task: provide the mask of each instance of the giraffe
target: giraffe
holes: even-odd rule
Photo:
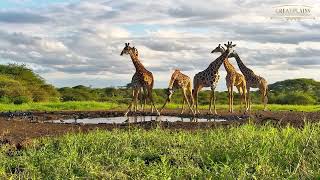
[[[137,93],[137,97],[139,98],[140,102],[140,106],[142,111],[143,111],[146,104],[146,98],[144,96],[143,88],[142,87],[140,88],[139,89]],[[138,74],[136,71],[132,78],[132,81],[129,83],[128,83],[126,87],[129,88],[133,88],[135,87],[134,80],[135,79],[137,78]],[[134,47],[132,47],[133,52],[134,50],[134,55],[137,57],[135,58],[139,58],[139,54],[137,49]],[[137,104],[134,104],[134,106],[131,106],[131,111],[135,111],[139,110]],[[133,90],[133,96],[135,92]],[[153,110],[152,111],[153,113]]]
[[[146,69],[140,61],[136,53],[136,52],[135,48],[131,47],[130,47],[129,43],[125,43],[125,46],[120,55],[122,56],[124,54],[130,55],[132,61],[135,67],[136,71],[133,77],[131,82],[133,87],[133,98],[125,114],[125,117],[131,109],[132,105],[137,106],[137,100],[139,92],[142,87],[146,95],[144,96],[149,99],[151,103],[151,105],[156,111],[159,116],[160,114],[156,107],[155,107],[152,95],[154,80],[152,73]]]
[[[183,100],[182,109],[180,114],[183,114],[185,102],[187,102],[187,103],[192,114],[194,114],[194,112],[191,105],[193,104],[193,100],[192,89],[191,79],[186,75],[182,73],[181,72],[180,70],[176,69],[173,73],[170,80],[168,90],[167,88],[167,93],[168,97],[166,101],[162,107],[160,111],[161,114],[161,112],[167,103],[171,101],[171,98],[175,90],[181,88],[183,92]],[[189,98],[192,101],[190,102],[189,103]]]
[[[142,111],[144,111],[145,105],[146,107],[147,100],[143,87],[139,88],[139,89],[137,93],[137,95],[140,101],[140,106]],[[137,49],[136,47],[135,49],[134,45],[132,48],[134,52],[134,55],[137,56],[135,57],[139,59],[139,53]],[[138,76],[138,74],[136,71],[135,73],[132,78],[132,79],[136,79],[136,76]],[[135,104],[134,109],[136,111],[138,109],[137,104]],[[131,84],[130,82],[131,87],[133,86],[132,82]],[[152,109],[151,111],[153,112],[153,107],[151,107]]]
[[[227,58],[224,62],[224,66],[227,72],[226,80],[226,84],[228,91],[229,97],[228,95],[229,103],[229,112],[233,112],[233,101],[234,103],[233,96],[233,86],[237,86],[236,87],[240,95],[240,102],[242,106],[242,101],[246,102],[245,103],[245,105],[247,105],[246,100],[246,83],[245,78],[242,74],[238,73],[234,67],[229,61]],[[210,53],[215,53],[220,52],[221,54],[225,51],[224,47],[220,44]]]
[[[212,108],[211,110],[212,104],[212,100],[214,103],[214,113],[217,114],[215,102],[215,89],[217,85],[218,79],[219,81],[220,75],[218,74],[218,70],[221,66],[224,61],[233,50],[232,48],[236,46],[236,45],[231,42],[228,41],[228,44],[224,44],[227,48],[221,55],[208,66],[205,70],[198,73],[194,76],[194,85],[193,94],[195,102],[195,109],[196,113],[200,113],[198,109],[198,94],[200,90],[204,87],[211,87],[211,94],[209,108],[210,113],[212,113]]]
[[[244,64],[237,53],[235,51],[231,53],[230,53],[229,57],[231,58],[234,57],[237,62],[238,65],[240,70],[245,77],[246,82],[247,94],[247,106],[246,111],[251,110],[250,88],[250,87],[255,88],[259,88],[259,89],[261,93],[261,100],[264,105],[264,110],[266,110],[266,106],[268,101],[268,96],[267,98],[268,92],[268,85],[266,80],[262,77],[257,75],[250,69],[244,65]]]

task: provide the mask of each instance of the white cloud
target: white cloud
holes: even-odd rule
[[[271,0],[260,2],[247,0],[207,1],[202,0],[194,1],[134,1],[130,0],[118,1],[107,1],[94,0],[85,2],[52,4],[43,9],[31,9],[25,8],[0,10],[0,58],[2,63],[13,62],[26,63],[51,82],[60,86],[66,86],[80,84],[99,86],[105,86],[130,82],[134,68],[129,56],[119,57],[125,42],[129,42],[137,47],[143,64],[154,73],[156,82],[155,86],[166,86],[172,69],[178,68],[191,76],[207,67],[218,55],[209,52],[219,44],[231,40],[237,44],[236,50],[248,66],[271,82],[293,77],[298,77],[298,71],[309,77],[319,66],[318,60],[320,56],[319,25],[316,20],[294,22],[270,19],[272,7],[278,4],[279,0]],[[320,6],[314,1],[307,2],[286,0],[281,3],[308,3],[315,7]],[[218,87],[225,90],[224,79],[225,71],[222,65],[221,70],[222,77]],[[313,78],[320,80],[320,75],[314,73]],[[230,61],[237,67],[235,61]],[[318,13],[317,8],[313,12]]]

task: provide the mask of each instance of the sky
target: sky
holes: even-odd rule
[[[87,0],[0,0],[0,64],[12,63],[25,64],[43,77],[47,82],[59,87],[82,85],[97,87],[111,87],[123,86],[130,82],[135,69],[129,56],[119,56],[125,43],[129,42],[138,49],[141,60],[145,67],[153,73],[156,88],[162,88],[167,87],[173,69],[179,69],[192,78],[196,73],[203,70],[221,54],[210,54],[217,45],[232,41],[236,44],[235,50],[246,65],[258,75],[262,76],[270,83],[287,79],[298,78],[311,78],[320,81],[320,15],[320,3],[315,0],[266,0],[262,1],[240,0],[199,0],[195,1],[175,0],[152,1],[122,0]],[[281,19],[272,19],[275,5],[293,4],[308,5],[312,7],[312,14],[316,19],[304,19],[297,21]],[[219,71],[221,77],[217,90],[226,90],[225,80],[226,72],[222,65]],[[238,69],[236,61],[230,57],[230,62]]]

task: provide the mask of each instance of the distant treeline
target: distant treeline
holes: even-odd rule
[[[130,102],[132,93],[130,88],[113,88],[109,87],[105,88],[93,88],[80,85],[73,87],[56,88],[51,85],[46,83],[45,80],[24,65],[11,64],[9,65],[0,65],[0,103],[9,103],[20,104],[30,102],[59,101],[94,101],[120,103],[126,103]],[[269,103],[276,104],[320,104],[320,83],[311,79],[293,79],[277,82],[269,86]],[[162,103],[166,100],[165,89],[154,89],[154,100],[158,103]],[[199,93],[199,103],[204,104],[209,104],[210,90],[204,90]],[[217,92],[216,95],[218,104],[228,104],[228,92]],[[172,99],[172,102],[177,103],[182,103],[182,95],[181,91],[176,91]],[[260,93],[256,91],[251,93],[253,102],[256,103],[260,103]],[[235,92],[235,104],[239,103],[239,95]]]

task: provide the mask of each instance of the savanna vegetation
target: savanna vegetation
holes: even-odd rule
[[[105,102],[109,104],[126,104],[130,102],[132,94],[130,88],[121,87],[121,88],[112,87],[100,88],[93,88],[80,85],[73,87],[56,88],[51,85],[46,83],[45,80],[24,65],[11,64],[9,65],[0,65],[0,103],[5,104],[19,104],[35,102],[54,102],[85,101]],[[320,104],[320,83],[311,79],[293,79],[277,82],[269,86],[269,104],[276,104],[307,105],[315,105]],[[166,100],[165,89],[154,89],[154,98],[156,103],[161,104]],[[200,104],[205,105],[209,104],[210,90],[205,90],[200,92],[199,97]],[[228,103],[227,92],[217,92],[217,104],[223,105]],[[178,104],[182,102],[182,95],[181,91],[177,91],[172,98],[172,104]],[[260,103],[260,95],[257,91],[252,93],[252,99],[253,103]],[[235,92],[235,104],[239,104],[239,95]]]
[[[284,128],[279,128],[267,125],[257,126],[248,124],[240,127],[220,128],[208,130],[190,131],[180,131],[174,132],[157,128],[151,131],[139,129],[104,131],[99,130],[85,134],[71,134],[56,138],[45,138],[34,140],[29,144],[28,148],[18,151],[10,150],[9,146],[0,146],[0,177],[6,179],[12,178],[17,179],[75,179],[79,177],[91,179],[210,179],[312,179],[320,176],[320,124],[306,124],[304,128],[298,129],[288,126]]]
[[[59,94],[56,88],[51,85],[46,83],[45,80],[24,65],[11,64],[9,65],[0,65],[0,103],[3,103],[10,104],[8,103],[19,104],[31,102],[46,102],[59,101]]]
[[[151,130],[146,130],[135,128],[124,130],[119,129],[111,131],[96,130],[86,133],[68,134],[61,137],[33,139],[29,141],[24,148],[18,150],[8,144],[0,144],[0,179],[75,179],[79,178],[90,179],[238,179],[315,179],[320,177],[320,123],[306,123],[303,128],[283,127],[276,127],[276,125],[257,125],[249,123],[245,125],[194,131],[179,130],[167,130],[157,127]],[[47,111],[70,110],[94,110],[123,109],[127,107],[127,103],[131,100],[131,90],[127,88],[93,88],[80,85],[73,87],[56,88],[46,82],[39,76],[25,66],[12,64],[10,65],[0,65],[0,111],[17,111],[34,110]],[[295,79],[278,82],[269,85],[269,104],[268,109],[276,111],[284,110],[303,111],[320,111],[319,91],[320,83],[310,79]],[[218,109],[227,109],[227,92],[217,92]],[[158,105],[162,104],[166,98],[164,89],[154,89],[154,97]],[[182,95],[179,91],[174,94],[173,101],[166,107],[174,109],[178,108],[182,100]],[[199,98],[202,108],[208,108],[209,91],[202,91]],[[261,109],[259,92],[253,92],[254,109]],[[237,105],[239,97],[237,93],[235,99]]]

